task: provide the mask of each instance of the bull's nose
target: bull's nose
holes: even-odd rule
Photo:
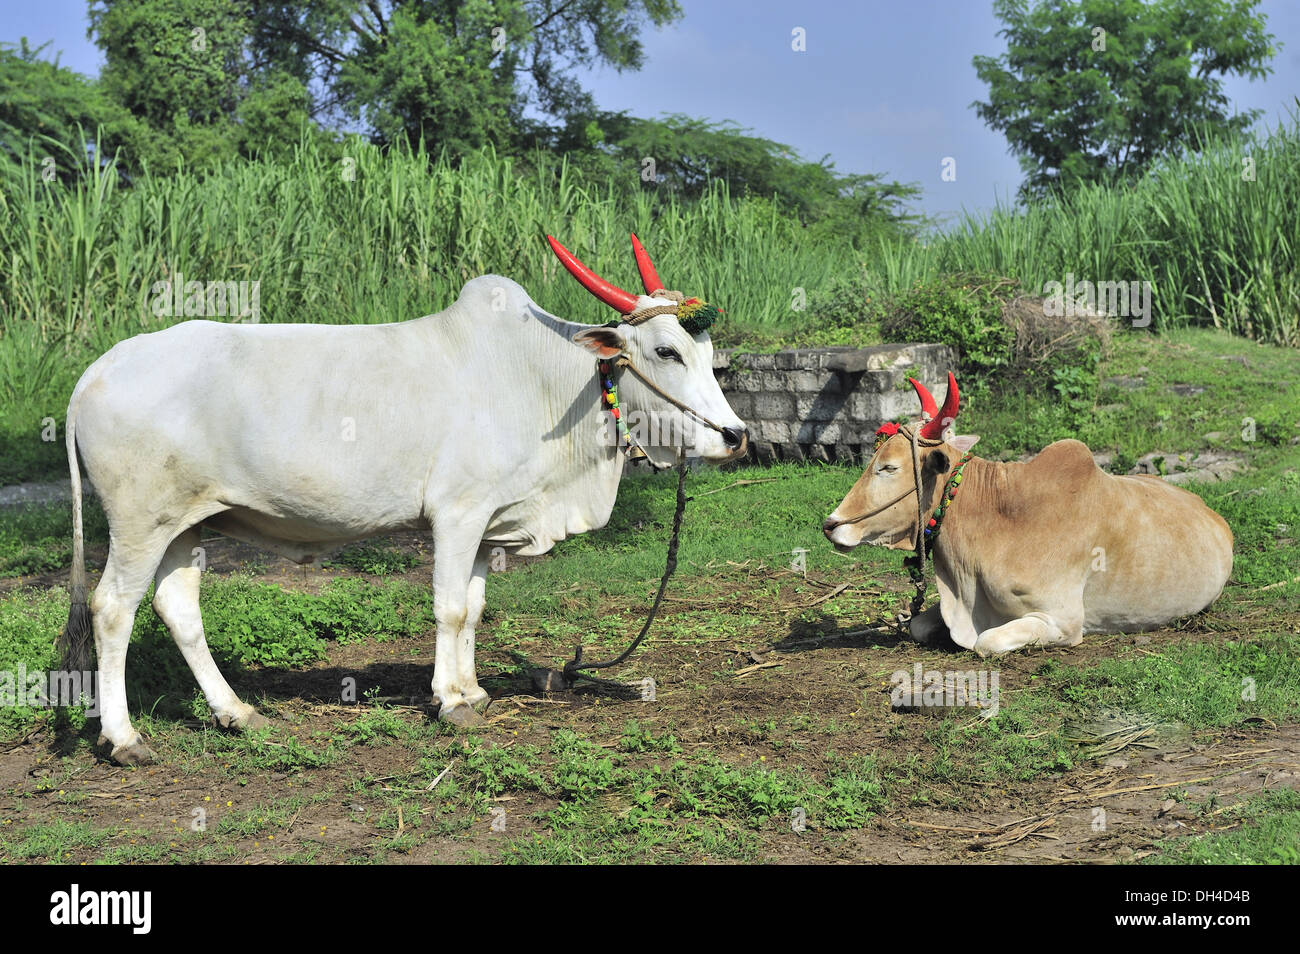
[[[832,517],[827,517],[823,524],[823,534],[829,539],[834,530],[839,526],[839,522]]]
[[[728,427],[722,428],[722,434],[724,441],[728,447],[733,448],[739,447],[746,438],[747,434],[747,430]]]

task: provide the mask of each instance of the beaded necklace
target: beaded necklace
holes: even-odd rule
[[[962,470],[972,457],[971,453],[967,452],[961,458],[959,462],[950,474],[939,503],[935,509],[924,530],[927,547],[932,547],[939,535],[941,524],[949,506],[955,498],[958,488],[962,481]]]
[[[617,393],[612,376],[612,369],[609,361],[599,360],[598,367],[602,388],[602,395],[604,406],[611,412],[626,447],[631,445],[631,438],[626,421],[623,418],[618,401]]]

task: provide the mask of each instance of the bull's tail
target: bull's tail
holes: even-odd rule
[[[83,523],[81,478],[76,443],[74,414],[70,407],[66,430],[66,444],[70,470],[72,498],[73,549],[70,579],[70,610],[66,627],[57,642],[63,672],[83,672],[89,670],[93,640],[92,617],[88,602]]]

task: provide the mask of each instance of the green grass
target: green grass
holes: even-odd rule
[[[368,542],[348,546],[324,565],[329,566],[342,566],[373,575],[381,576],[403,572],[420,564],[420,558],[412,554],[405,553],[395,547],[381,543]]]
[[[71,526],[71,503],[0,507],[0,578],[35,574],[69,565],[72,551]],[[102,509],[93,497],[83,501],[83,527],[87,543],[106,543],[108,538],[108,524]]]
[[[1231,831],[1215,831],[1197,836],[1168,840],[1161,844],[1159,852],[1143,860],[1148,864],[1178,865],[1277,864],[1300,865],[1300,793],[1292,789],[1278,789],[1254,796],[1233,807],[1221,817],[1240,826]]]
[[[0,596],[0,673],[8,673],[16,680],[20,666],[31,672],[46,672],[56,667],[55,639],[66,621],[68,609],[66,591],[53,589],[41,590],[14,590]],[[29,706],[0,706],[0,740],[23,735],[41,713]]]
[[[1294,720],[1300,717],[1300,634],[1264,631],[1252,639],[1183,644],[1134,658],[1105,660],[1088,669],[1066,674],[1058,689],[1065,701],[1079,705],[1081,711],[1111,706],[1144,714],[1162,722],[1176,722],[1195,728],[1229,726],[1249,719]],[[1044,677],[1049,679],[1052,662],[1045,665]]]
[[[922,730],[917,753],[878,766],[882,782],[893,804],[931,804],[961,810],[963,793],[970,784],[1004,786],[1067,770],[1092,760],[1087,747],[1071,739],[1071,726],[1103,718],[1159,723],[1166,741],[1194,731],[1265,722],[1295,721],[1300,715],[1300,635],[1272,631],[1250,640],[1176,644],[1154,652],[1124,649],[1115,656],[1087,666],[1066,665],[1052,658],[1044,662],[1025,684],[1001,695],[998,715],[986,720],[966,714],[951,715]],[[965,665],[944,655],[926,660],[927,667],[942,668]],[[902,732],[906,722],[897,721],[894,726]]]
[[[328,640],[343,643],[410,639],[431,632],[434,622],[429,588],[398,579],[382,586],[351,578],[331,580],[318,595],[299,593],[239,576],[213,577],[203,583],[200,600],[208,644],[220,668],[230,677],[250,666],[297,667],[324,657]],[[205,707],[194,708],[194,681],[169,632],[150,606],[152,590],[142,602],[134,626],[128,680],[128,696],[132,706],[149,711],[162,703],[162,711],[174,717],[205,714]],[[53,670],[57,664],[53,641],[66,622],[68,607],[66,589],[17,589],[0,596],[0,672],[15,672],[20,664],[29,672]],[[0,706],[0,737],[23,731],[39,718],[42,711],[24,706]]]
[[[595,749],[591,743],[564,732],[557,734],[552,748],[556,759],[546,793],[562,799],[560,806],[537,817],[547,831],[511,839],[501,854],[505,859],[531,863],[614,863],[690,857],[697,853],[724,860],[755,860],[758,849],[758,834],[763,831],[830,832],[861,828],[885,806],[886,797],[873,757],[827,755],[824,782],[805,771],[791,771],[759,765],[733,766],[707,756],[691,760],[666,759],[649,764],[630,762],[627,756]]]
[[[969,272],[1010,276],[1040,294],[1046,281],[1065,282],[1068,273],[1077,281],[1150,281],[1154,327],[1161,330],[1206,323],[1261,340],[1293,346],[1300,344],[1300,283],[1293,265],[1300,242],[1300,176],[1300,127],[1294,118],[1267,136],[1248,135],[1215,143],[1201,153],[1162,163],[1133,187],[1086,186],[1057,200],[1025,208],[1006,206],[962,218],[943,235],[927,243],[891,242],[884,245],[869,266],[869,288],[887,294],[946,273]],[[1253,157],[1258,173],[1253,181],[1244,180],[1242,158]]]
[[[1300,390],[1278,383],[1294,380],[1295,354],[1204,329],[1154,337],[1125,335],[1098,373],[1145,377],[1121,407],[1088,420],[1095,449],[1125,452],[1234,448],[1252,469],[1230,481],[1196,488],[1231,524],[1237,540],[1234,575],[1220,605],[1195,621],[1197,636],[1139,645],[1123,642],[1097,662],[1069,666],[1050,653],[1001,697],[999,715],[986,721],[963,709],[942,717],[890,714],[877,723],[896,746],[875,751],[855,740],[861,712],[884,705],[868,674],[854,713],[772,710],[770,716],[710,714],[709,721],[753,750],[753,756],[720,758],[698,740],[699,724],[611,713],[611,723],[587,732],[554,725],[552,712],[522,717],[548,729],[530,739],[455,731],[414,710],[377,704],[362,682],[357,710],[309,727],[293,703],[250,698],[276,717],[274,728],[242,736],[194,726],[207,710],[176,648],[146,602],[138,615],[128,673],[132,717],[178,777],[215,776],[236,790],[269,773],[286,773],[284,803],[243,803],[213,816],[211,831],[229,839],[276,835],[301,804],[298,785],[368,754],[392,753],[391,767],[348,778],[344,792],[305,794],[364,803],[379,834],[375,842],[345,860],[384,861],[404,855],[432,839],[471,839],[488,831],[496,808],[506,810],[506,830],[478,847],[480,861],[763,861],[775,837],[832,840],[913,806],[969,811],[971,793],[997,793],[1096,762],[1071,736],[1070,724],[1116,711],[1193,734],[1300,718],[1300,641],[1293,608],[1300,584],[1261,588],[1292,579],[1300,565],[1300,451],[1285,431],[1254,442],[1239,441],[1240,418],[1266,403],[1281,420],[1300,421]],[[858,476],[854,467],[784,464],[759,471],[693,473],[673,595],[693,602],[666,604],[653,637],[688,647],[746,646],[808,629],[859,628],[898,609],[901,554],[864,550],[841,556],[822,541],[819,523]],[[610,649],[632,635],[660,574],[672,511],[672,475],[628,479],[608,528],[559,543],[553,557],[489,575],[488,614],[480,631],[485,683],[575,643]],[[202,597],[208,636],[219,665],[236,684],[254,668],[294,669],[320,659],[329,640],[427,646],[433,626],[429,588],[423,581],[334,579],[313,595],[236,576],[208,574]],[[96,832],[81,822],[76,757],[56,760],[39,788],[67,817],[25,824],[18,801],[0,811],[0,853],[6,860],[51,861],[77,858],[116,863],[233,860],[230,843],[190,832]],[[1277,796],[1211,817],[1242,827],[1162,846],[1162,857],[1193,862],[1290,860],[1300,807]],[[56,588],[16,588],[0,596],[0,671],[49,668],[66,612],[66,593]],[[1020,398],[1003,396],[964,411],[964,428],[985,434],[978,451],[1016,456],[1052,436],[1042,420],[1015,430]],[[805,549],[809,575],[838,582],[888,581],[882,596],[850,592],[775,623],[763,609],[784,594],[819,592],[788,570],[796,549]],[[59,541],[66,506],[0,514],[0,539],[66,560]],[[0,742],[21,737],[50,713],[0,707]],[[904,658],[942,669],[977,667],[975,659],[910,648]],[[726,679],[734,662],[704,654],[699,679]],[[362,558],[401,567],[392,547],[373,541]],[[344,860],[317,845],[284,860]],[[1178,398],[1165,388],[1174,382],[1204,385],[1204,394]],[[450,765],[454,769],[433,793],[426,786]],[[1245,356],[1247,369],[1220,357]],[[767,482],[732,486],[741,477]]]
[[[1096,397],[1080,411],[1010,387],[995,395],[964,395],[958,431],[979,433],[982,439],[976,453],[985,457],[1014,456],[1064,438],[1080,439],[1096,452],[1113,452],[1127,470],[1139,456],[1154,450],[1172,452],[1214,450],[1264,458],[1264,464],[1285,458],[1300,463],[1300,454],[1289,442],[1300,434],[1300,396],[1290,384],[1300,375],[1300,353],[1292,349],[1265,347],[1228,334],[1206,329],[1185,329],[1157,336],[1133,330],[1120,335],[1096,373]],[[1190,385],[1203,391],[1182,397],[1169,389],[1176,385]],[[1138,387],[1122,387],[1115,378],[1141,379]],[[1252,435],[1246,425],[1246,419],[1257,422]]]
[[[97,848],[109,838],[108,833],[85,822],[56,821],[29,826],[21,831],[10,834],[7,827],[0,831],[0,860],[12,862],[21,861],[45,861],[51,863],[66,862],[74,851]]]

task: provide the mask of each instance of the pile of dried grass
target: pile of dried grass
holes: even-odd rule
[[[1043,363],[1059,354],[1072,352],[1096,343],[1102,355],[1108,354],[1114,326],[1112,318],[1094,310],[1074,309],[1076,313],[1071,315],[1049,315],[1044,298],[1021,294],[1003,302],[1002,319],[1014,335],[1010,365],[1013,370],[1023,370]]]

